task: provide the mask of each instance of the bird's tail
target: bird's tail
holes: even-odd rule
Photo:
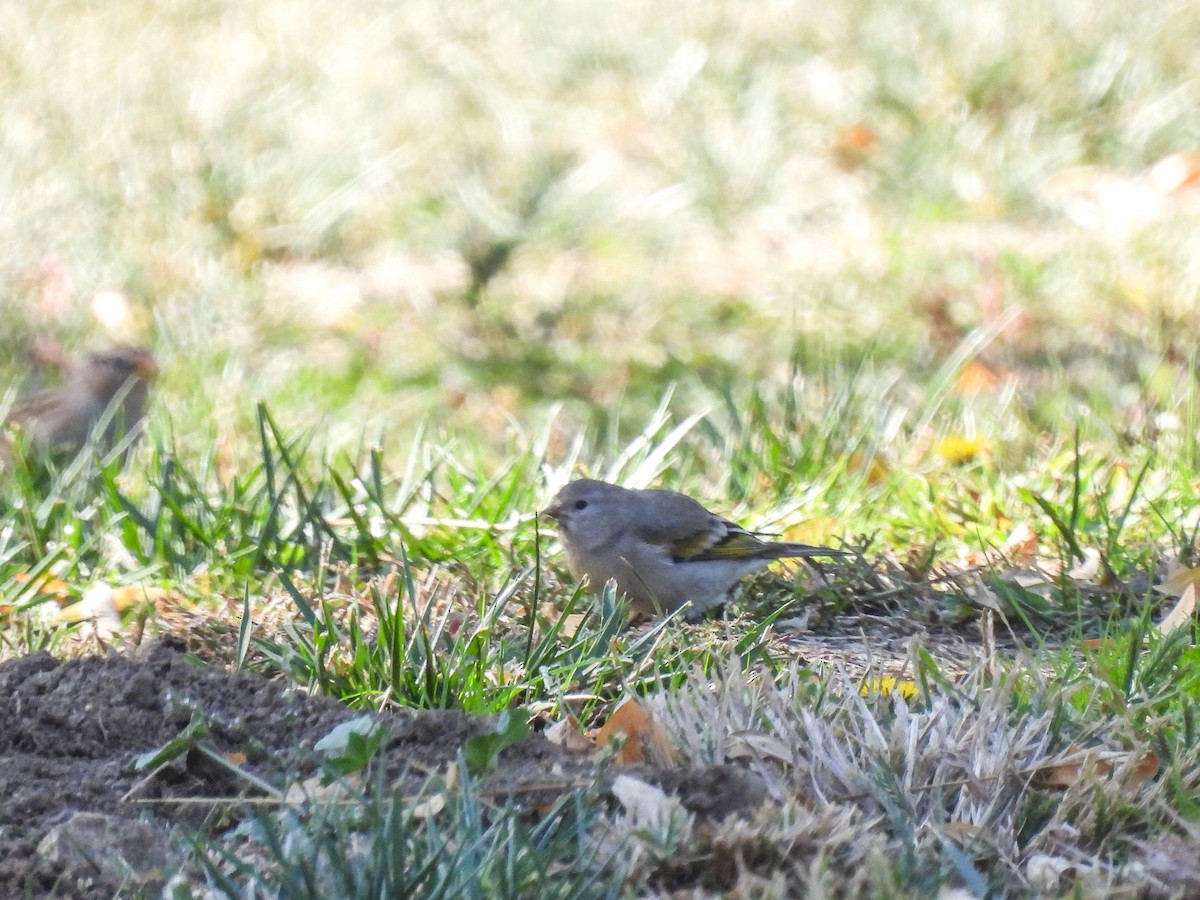
[[[765,559],[827,557],[847,557],[853,555],[851,551],[840,549],[787,542],[764,544],[760,556]]]

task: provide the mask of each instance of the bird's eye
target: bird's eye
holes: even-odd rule
[[[575,510],[583,510],[588,506],[588,502],[585,500],[579,500],[575,502],[574,507]]]

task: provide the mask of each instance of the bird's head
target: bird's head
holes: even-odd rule
[[[556,523],[562,536],[566,541],[583,539],[587,543],[606,540],[613,529],[621,526],[621,506],[623,498],[629,494],[627,490],[618,486],[589,479],[581,479],[571,482],[562,488],[542,514]]]
[[[132,379],[148,384],[158,376],[159,370],[156,360],[148,348],[137,346],[118,346],[113,348],[94,352],[88,355],[83,373],[98,395],[111,397],[127,382]]]

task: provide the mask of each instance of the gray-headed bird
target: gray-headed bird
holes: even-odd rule
[[[556,522],[570,571],[577,580],[586,577],[592,589],[598,591],[611,580],[619,592],[628,596],[634,609],[649,615],[670,613],[690,603],[689,618],[695,618],[721,603],[739,580],[776,559],[847,556],[847,551],[765,539],[715,514],[687,496],[668,490],[633,490],[597,480],[583,479],[568,483],[542,513]]]

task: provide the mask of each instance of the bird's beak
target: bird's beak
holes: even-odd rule
[[[563,507],[558,503],[552,503],[552,504],[542,511],[541,511],[540,515],[558,522],[563,514]]]
[[[138,354],[134,369],[135,372],[139,378],[146,381],[150,381],[156,378],[159,374],[159,368],[152,354],[147,351]]]

